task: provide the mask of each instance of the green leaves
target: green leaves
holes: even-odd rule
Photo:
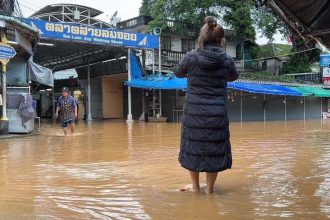
[[[252,5],[250,1],[238,0],[236,1],[228,1],[225,13],[223,17],[223,18],[227,25],[228,25],[233,29],[236,31],[236,35],[241,38],[246,38],[250,39],[255,40],[256,31],[253,25],[252,15],[251,13],[252,9]]]
[[[204,17],[209,15],[217,17],[221,21],[226,23],[226,26],[228,26],[236,31],[238,37],[245,38],[255,39],[255,29],[252,17],[252,11],[253,5],[251,0],[236,0],[238,1],[230,0],[143,0],[140,10],[140,14],[150,16],[154,19],[149,25],[151,30],[154,27],[159,27],[163,28],[168,27],[167,20],[173,20],[175,21],[174,25],[168,28],[174,31],[183,33],[189,29],[193,29],[198,30],[203,24]],[[183,25],[188,24],[190,25]]]

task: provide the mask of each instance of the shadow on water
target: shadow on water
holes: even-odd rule
[[[274,219],[281,218],[310,219],[323,219],[330,218],[330,142],[328,122],[312,121],[305,123],[298,121],[284,123],[276,122],[232,123],[231,128],[234,163],[232,170],[221,173],[216,185],[216,193],[212,195],[184,193],[177,190],[189,183],[189,175],[179,165],[177,159],[180,136],[180,124],[137,123],[131,124],[107,121],[88,124],[79,123],[75,135],[64,137],[58,125],[52,124],[43,124],[42,135],[22,139],[0,140],[0,219],[34,219],[38,218],[53,219]],[[205,178],[202,174],[202,184]]]

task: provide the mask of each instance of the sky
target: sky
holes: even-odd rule
[[[118,17],[124,20],[138,16],[138,11],[141,4],[142,0],[18,0],[22,10],[23,16],[27,17],[47,5],[52,4],[67,3],[85,5],[102,11],[105,13],[97,17],[101,20],[108,22],[115,11],[118,11]],[[260,32],[256,37],[256,42],[261,45],[266,44],[269,40],[266,38],[261,36]],[[275,40],[274,43],[287,43],[287,41],[282,39],[282,37],[279,33],[274,36]]]

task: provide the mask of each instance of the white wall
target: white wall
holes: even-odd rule
[[[236,56],[236,44],[233,42],[227,40],[226,43],[225,50],[226,48],[226,53],[232,57],[235,58]]]
[[[181,52],[182,52],[181,39],[181,37],[174,35],[166,35],[171,37],[171,44],[172,42],[171,49],[172,51]]]
[[[172,51],[178,52],[182,52],[182,39],[183,39],[187,38],[185,37],[174,35],[168,34],[164,34],[164,36],[171,36],[172,47]],[[228,40],[227,39],[225,48],[228,55],[232,56],[234,59],[236,56],[236,43]],[[196,49],[199,47],[198,44],[198,39],[195,39],[195,47]]]

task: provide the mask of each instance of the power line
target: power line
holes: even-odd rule
[[[25,5],[25,7],[27,3],[29,6],[30,7],[31,6],[35,8],[37,8],[32,10],[36,10],[36,11],[40,9],[40,6],[37,5],[31,2],[32,1],[18,0],[21,2],[23,1],[24,3],[19,3]]]
[[[34,9],[33,9],[28,6],[24,4],[20,3],[20,5],[27,9],[28,9],[33,12],[38,11]]]
[[[313,48],[312,48],[300,51],[290,53],[286,54],[284,54],[280,56],[267,57],[255,59],[248,59],[243,61],[259,61],[267,59],[277,58],[281,57],[282,58],[290,56],[290,55],[302,53],[313,50],[318,49],[320,48],[315,47]]]

